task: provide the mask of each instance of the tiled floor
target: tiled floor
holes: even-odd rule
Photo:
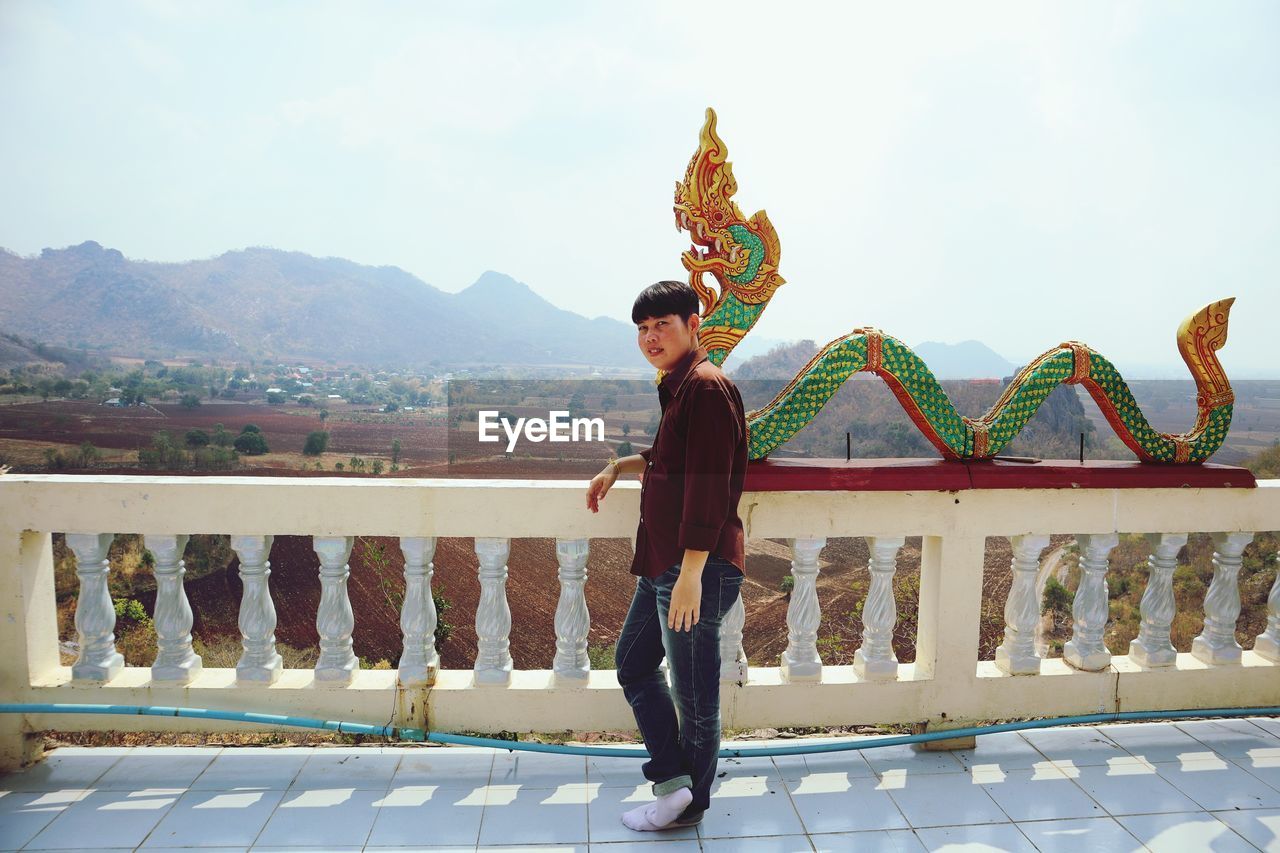
[[[60,748],[39,766],[0,778],[0,850],[432,850],[518,849],[666,853],[693,851],[884,851],[959,850],[1123,851],[1280,850],[1280,719],[1245,719],[1050,729],[983,736],[974,751],[919,754],[905,747],[722,762],[711,809],[699,827],[659,833],[635,833],[620,824],[618,814],[650,798],[635,759],[601,759],[468,748]]]

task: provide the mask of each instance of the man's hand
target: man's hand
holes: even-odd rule
[[[611,487],[616,481],[618,475],[616,465],[610,464],[592,479],[587,489],[586,496],[586,505],[593,512],[599,512],[599,500],[603,499]]]
[[[675,630],[690,630],[698,622],[700,614],[701,586],[700,575],[682,573],[673,585],[668,617],[668,627]]]

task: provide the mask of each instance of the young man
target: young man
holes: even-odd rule
[[[745,413],[739,390],[707,357],[697,338],[699,300],[691,287],[684,282],[661,281],[643,290],[631,310],[640,349],[651,364],[663,372],[658,387],[662,416],[652,449],[613,461],[591,481],[587,493],[587,507],[594,512],[620,473],[643,472],[641,510],[631,573],[638,576],[635,593],[615,650],[616,672],[651,757],[641,768],[657,799],[623,814],[622,823],[639,832],[697,824],[710,804],[710,789],[715,776],[721,734],[719,629],[723,615],[737,600],[745,569],[743,526],[737,512],[748,457]],[[658,666],[667,657],[675,700]]]

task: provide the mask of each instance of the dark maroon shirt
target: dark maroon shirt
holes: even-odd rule
[[[701,550],[729,561],[745,573],[744,529],[737,510],[744,483],[747,460],[747,434],[744,405],[739,390],[708,357],[705,347],[696,347],[679,360],[662,378],[658,387],[662,415],[653,447],[639,452],[646,462],[642,483],[641,510],[631,574],[654,578],[682,561],[685,549]]]

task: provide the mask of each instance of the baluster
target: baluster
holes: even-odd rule
[[[557,648],[553,665],[554,679],[561,680],[584,681],[589,677],[590,663],[587,653],[587,642],[590,625],[590,619],[585,596],[586,566],[589,550],[589,539],[556,539],[556,551],[559,568],[560,594],[554,620]]]
[[[1012,580],[1004,611],[1005,626],[1004,639],[995,652],[995,663],[999,669],[1011,675],[1039,674],[1041,659],[1035,648],[1036,627],[1040,618],[1040,603],[1037,593],[1037,579],[1040,566],[1040,555],[1049,543],[1049,536],[1041,534],[1024,534],[1010,537],[1012,552],[1011,566]]]
[[[1268,614],[1266,630],[1255,639],[1254,651],[1265,659],[1280,663],[1280,568],[1278,568],[1276,577],[1272,584],[1268,598]]]
[[[491,684],[506,685],[510,683],[513,664],[509,649],[510,643],[511,615],[506,595],[506,583],[508,572],[506,562],[509,555],[509,539],[496,537],[475,537],[475,549],[479,563],[478,573],[481,590],[476,616],[477,656],[474,668],[474,680],[476,684]]]
[[[79,647],[77,659],[72,668],[73,681],[107,681],[115,677],[124,667],[123,656],[114,648],[116,615],[108,587],[109,562],[107,558],[115,534],[86,534],[66,533],[66,545],[76,555],[79,590],[74,619]]]
[[[905,537],[866,537],[870,552],[869,568],[871,580],[867,598],[863,608],[862,620],[864,628],[862,645],[854,654],[854,669],[860,678],[875,680],[896,680],[898,664],[891,642],[897,614],[892,581],[898,552],[905,542]]]
[[[1177,563],[1176,558],[1179,551],[1187,542],[1189,536],[1184,533],[1160,533],[1145,535],[1152,550],[1148,560],[1149,578],[1140,603],[1141,623],[1138,637],[1131,641],[1129,649],[1130,660],[1144,667],[1154,668],[1170,666],[1176,662],[1177,652],[1170,639],[1172,622],[1177,612],[1172,584],[1172,577]]]
[[[1079,546],[1081,576],[1073,602],[1072,610],[1074,621],[1072,638],[1064,645],[1064,661],[1078,669],[1088,671],[1101,671],[1110,665],[1111,655],[1102,641],[1109,612],[1109,596],[1106,575],[1109,564],[1109,554],[1118,544],[1118,533],[1102,534],[1083,534],[1076,537]]]
[[[279,677],[283,668],[283,661],[276,649],[276,638],[274,634],[277,618],[269,587],[270,564],[268,560],[274,536],[248,535],[231,536],[231,547],[239,558],[239,575],[243,586],[239,617],[243,651],[236,667],[236,684],[273,684]]]
[[[1193,640],[1191,654],[1207,664],[1240,664],[1242,648],[1235,638],[1235,628],[1241,609],[1238,586],[1238,574],[1241,567],[1243,551],[1255,534],[1246,532],[1220,533],[1212,533],[1214,574],[1204,602],[1205,621],[1202,633]]]
[[[401,684],[409,686],[434,685],[439,663],[434,634],[437,627],[437,613],[431,591],[431,582],[434,571],[432,560],[436,542],[435,537],[401,537],[400,544],[405,560],[404,566],[405,592],[400,623],[403,636],[403,652],[398,664],[398,677]]]
[[[720,630],[721,682],[735,682],[741,685],[747,681],[748,673],[748,664],[742,641],[745,624],[745,606],[740,592],[733,604],[722,618]]]
[[[799,538],[792,541],[793,558],[791,568],[794,583],[787,612],[788,644],[781,660],[781,672],[783,679],[789,681],[820,680],[823,665],[816,646],[817,632],[820,624],[821,614],[816,584],[819,572],[818,555],[826,543],[826,538]]]
[[[354,543],[354,537],[332,536],[315,536],[313,540],[313,548],[321,563],[319,571],[322,592],[315,624],[319,635],[320,654],[315,667],[315,681],[333,684],[350,684],[355,671],[360,669],[359,660],[353,651],[352,634],[355,622],[347,587],[349,572],[348,560]]]
[[[193,614],[183,584],[185,565],[181,558],[189,537],[185,535],[144,535],[144,545],[155,557],[154,571],[157,587],[154,620],[158,649],[157,657],[151,669],[153,681],[189,683],[202,668],[202,658],[193,651],[191,630],[193,623]]]

